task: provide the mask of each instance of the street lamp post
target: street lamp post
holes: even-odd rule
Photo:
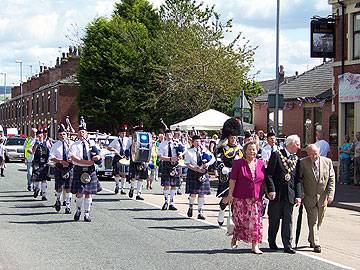
[[[3,75],[4,75],[4,102],[6,98],[6,73],[5,72],[1,72],[0,74]]]
[[[280,0],[277,0],[277,8],[276,27],[276,83],[275,102],[274,121],[274,129],[277,136],[279,132],[279,78],[279,31],[279,27],[280,7]]]
[[[20,69],[20,94],[22,97],[23,92],[22,83],[23,82],[22,79],[22,60],[16,60],[16,63],[19,63]]]

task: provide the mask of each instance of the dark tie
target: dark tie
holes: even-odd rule
[[[63,154],[62,152],[63,158],[64,159],[62,160],[67,161],[67,157],[65,143],[63,140],[62,144],[63,148]]]
[[[168,145],[168,157],[170,157],[171,159],[172,155],[171,146],[171,142],[169,142]]]
[[[271,146],[271,153],[275,152],[274,151],[274,146]]]
[[[197,148],[197,153],[196,151],[197,157],[197,165],[200,166],[202,165],[202,160],[200,152],[202,151],[199,151],[199,148]]]
[[[88,156],[86,148],[85,142],[82,142],[83,146],[83,158],[84,160],[88,160]]]

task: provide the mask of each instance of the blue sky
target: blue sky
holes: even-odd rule
[[[78,31],[78,36],[82,36],[87,23],[97,16],[111,16],[115,0],[1,0],[0,19],[0,72],[7,72],[7,85],[18,85],[20,80],[19,73],[19,64],[14,62],[20,58],[23,62],[23,80],[31,75],[31,68],[33,74],[38,73],[40,63],[52,67],[55,63],[56,57],[72,43],[65,35]],[[240,31],[249,40],[251,45],[258,46],[255,56],[255,66],[250,75],[255,74],[257,80],[269,79],[275,76],[275,38],[276,0],[203,0],[204,4],[215,5],[217,10],[224,19],[233,18],[234,31]],[[310,42],[309,26],[311,17],[315,15],[326,16],[331,13],[331,7],[327,4],[327,0],[281,0],[280,63],[285,66],[286,75],[292,75],[297,71],[301,73],[321,63],[322,59],[311,59],[309,49]],[[164,0],[150,0],[158,8]],[[0,86],[3,85],[3,76],[0,76]]]

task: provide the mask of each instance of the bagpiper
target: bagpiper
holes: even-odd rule
[[[74,166],[73,173],[73,179],[71,188],[71,192],[76,195],[76,202],[77,210],[74,216],[75,221],[79,221],[82,211],[82,207],[84,204],[84,222],[91,222],[90,211],[92,200],[92,195],[102,190],[101,186],[98,180],[95,169],[95,162],[99,162],[102,158],[99,153],[99,151],[96,147],[94,141],[89,139],[85,126],[79,126],[78,133],[78,140],[71,145],[69,151],[69,155]]]
[[[43,134],[43,130],[39,129],[36,133],[36,139],[34,144],[32,148],[32,153],[34,153],[34,158],[32,162],[33,171],[32,172],[32,182],[34,186],[34,193],[33,198],[37,198],[40,192],[43,201],[47,201],[47,181],[50,180],[48,176],[48,170],[49,150],[45,144]]]
[[[112,164],[113,168],[113,173],[116,183],[114,193],[118,195],[119,189],[119,183],[121,179],[120,193],[123,195],[127,194],[124,190],[126,179],[129,173],[130,155],[130,150],[129,150],[131,143],[129,137],[126,136],[127,128],[126,124],[123,127],[119,129],[118,138],[113,140],[107,148],[110,151],[114,152],[114,156]]]
[[[56,199],[54,207],[58,213],[61,209],[61,204],[60,199],[63,192],[65,193],[64,200],[65,198],[65,214],[71,214],[71,196],[72,198],[71,189],[72,173],[73,165],[69,156],[69,149],[72,142],[68,140],[66,130],[61,124],[58,129],[58,141],[54,143],[50,149],[50,159],[55,165],[55,172],[54,176],[55,180],[55,189]]]

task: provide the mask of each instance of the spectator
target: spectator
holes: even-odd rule
[[[354,184],[356,185],[360,185],[360,131],[359,131],[357,132],[356,133],[356,140],[354,141],[352,149],[353,149],[354,153]]]
[[[316,133],[316,142],[315,144],[319,147],[320,151],[320,156],[322,156],[327,157],[330,151],[330,146],[328,142],[324,139],[323,138],[323,134],[321,130],[317,130]]]
[[[340,178],[341,184],[349,185],[351,184],[350,175],[349,168],[350,170],[351,155],[350,157],[352,143],[351,145],[350,141],[350,137],[346,134],[344,138],[344,142],[342,145],[339,149],[340,157]]]
[[[278,150],[278,146],[276,144],[276,137],[274,133],[270,132],[267,135],[267,140],[266,144],[261,150],[261,156],[264,162],[265,166],[267,166],[269,160],[272,153]]]

